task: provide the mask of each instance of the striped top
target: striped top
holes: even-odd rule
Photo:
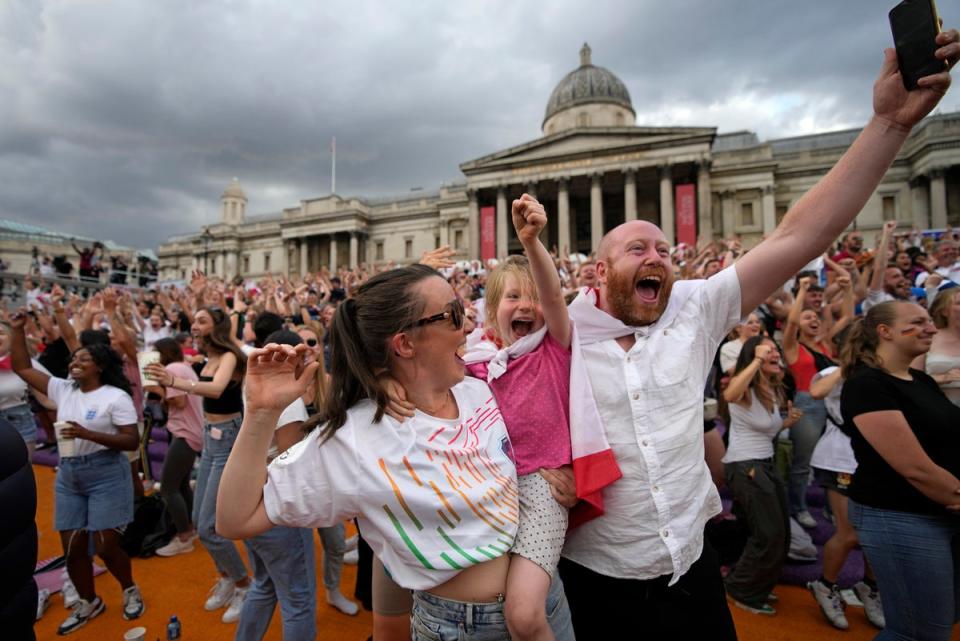
[[[513,544],[518,522],[516,474],[506,429],[493,395],[485,382],[468,378],[452,389],[460,411],[458,419],[444,420],[420,412],[401,424],[386,416],[378,424],[373,423],[375,408],[370,400],[359,403],[349,410],[347,423],[327,442],[319,444],[319,429],[280,456],[270,465],[263,498],[267,514],[273,524],[295,527],[327,527],[356,516],[364,536],[396,582],[405,588],[423,590],[442,584],[467,567],[505,555]]]

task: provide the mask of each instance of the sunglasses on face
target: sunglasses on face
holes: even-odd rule
[[[460,299],[455,299],[447,304],[447,309],[440,313],[420,319],[413,324],[412,327],[419,327],[433,323],[443,321],[449,319],[452,323],[455,329],[459,330],[463,328],[464,318],[465,315],[463,303]]]

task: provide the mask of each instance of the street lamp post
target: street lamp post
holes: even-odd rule
[[[203,263],[204,267],[203,271],[206,273],[210,273],[208,262],[209,247],[212,240],[213,240],[213,236],[208,227],[207,226],[201,236],[203,241],[204,249],[203,255],[204,257]]]

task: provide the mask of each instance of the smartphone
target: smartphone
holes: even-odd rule
[[[938,46],[935,42],[935,37],[940,31],[940,23],[935,0],[903,0],[890,11],[888,15],[895,45],[899,67],[905,87],[909,90],[915,89],[920,78],[944,71],[947,67],[947,61],[936,58],[934,54]]]

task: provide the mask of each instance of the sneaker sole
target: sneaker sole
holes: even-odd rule
[[[810,591],[824,618],[830,625],[836,629],[845,631],[849,629],[849,622],[844,626],[839,625],[830,619],[828,612],[820,603],[816,593],[808,582],[807,588]]]
[[[731,597],[730,599],[736,607],[752,613],[754,614],[766,616],[772,616],[776,615],[776,610],[772,608],[766,609],[761,609],[750,606]]]

